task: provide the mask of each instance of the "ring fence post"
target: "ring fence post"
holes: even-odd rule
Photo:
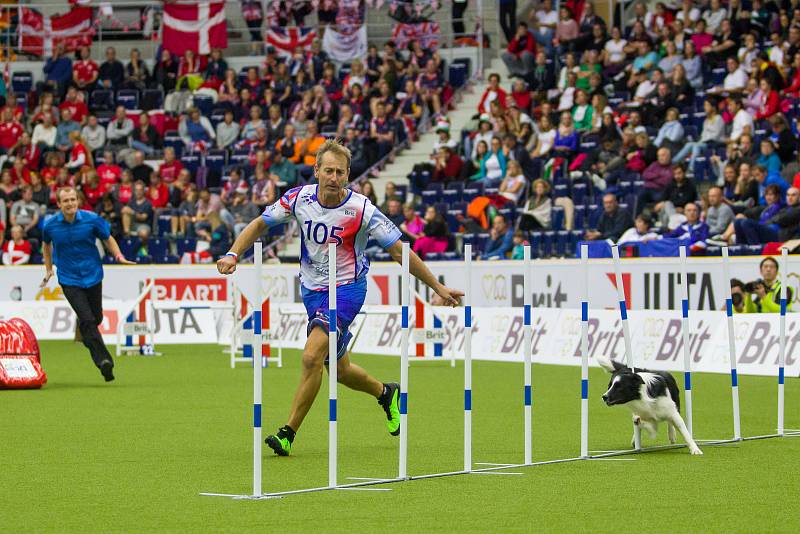
[[[328,252],[329,284],[328,304],[329,334],[328,360],[329,382],[329,486],[334,489],[337,485],[337,384],[338,380],[337,357],[337,320],[336,283],[337,279],[336,270],[336,264],[337,256],[335,243],[329,243]]]
[[[780,290],[780,316],[778,378],[778,400],[777,431],[780,436],[784,436],[784,402],[785,398],[784,387],[786,336],[787,287],[788,249],[784,247],[781,250],[781,263],[779,271],[779,277],[781,285]]]
[[[531,260],[531,246],[527,244],[524,248],[524,276],[523,280],[524,300],[524,308],[523,312],[524,326],[524,410],[524,464],[532,464],[532,366],[531,362],[532,354],[532,302],[531,271],[532,267]]]
[[[472,245],[467,243],[464,248],[466,280],[464,303],[465,349],[464,370],[464,472],[472,472],[472,340],[471,277]]]
[[[734,435],[734,439],[738,441],[742,439],[740,415],[738,382],[737,359],[735,344],[735,336],[733,316],[733,303],[730,282],[729,251],[727,246],[722,247],[722,261],[724,281],[724,286],[726,289],[726,309],[729,349],[732,403]]]
[[[253,387],[254,393],[253,406],[253,496],[262,495],[262,366],[255,356],[252,360],[253,374]],[[256,303],[260,303],[262,299],[262,243],[257,241],[254,245],[254,290]],[[253,312],[253,319],[252,354],[260,354],[261,336],[261,307],[256,305]]]
[[[693,427],[692,392],[691,371],[690,338],[689,311],[689,297],[687,271],[687,246],[684,245],[679,247],[679,255],[680,255],[682,302],[681,300],[682,314],[681,318],[683,338],[684,376],[684,391],[686,408],[685,409],[687,427],[690,435],[694,436]]]
[[[627,366],[633,371],[635,366],[632,349],[630,331],[627,314],[627,308],[620,263],[619,250],[618,245],[612,245],[611,248],[614,267],[619,306],[620,316],[622,324]],[[639,425],[634,425],[634,448],[637,450],[641,449],[641,435]]]
[[[582,289],[581,310],[581,417],[580,440],[580,456],[587,459],[589,455],[588,444],[589,407],[588,404],[588,362],[589,356],[588,327],[588,302],[589,280],[588,255],[588,245],[582,244],[580,247],[580,256],[583,279]]]
[[[410,258],[409,243],[403,241],[402,248],[401,307],[401,356],[400,363],[401,367],[400,378],[400,433],[399,456],[399,467],[398,478],[403,479],[407,478],[407,456],[408,434],[407,405],[409,359],[408,351],[409,339],[409,304],[410,294],[409,264]]]

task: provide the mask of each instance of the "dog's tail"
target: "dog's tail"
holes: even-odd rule
[[[609,358],[603,355],[596,355],[595,358],[600,366],[605,369],[609,372],[612,373],[626,366]]]

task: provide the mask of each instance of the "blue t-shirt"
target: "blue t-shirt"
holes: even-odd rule
[[[107,240],[110,236],[110,227],[107,221],[100,216],[90,211],[78,210],[72,223],[66,222],[61,212],[46,221],[43,228],[42,236],[45,243],[53,243],[53,261],[57,268],[57,275],[60,284],[85,288],[91,287],[101,282],[103,277],[103,271],[101,259],[95,244],[96,239]]]

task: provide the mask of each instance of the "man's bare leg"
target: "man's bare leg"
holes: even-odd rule
[[[380,382],[368,374],[364,369],[350,362],[349,351],[338,361],[337,372],[338,382],[351,389],[367,393],[379,399],[384,390],[384,385]]]

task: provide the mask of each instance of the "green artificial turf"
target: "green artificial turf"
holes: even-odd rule
[[[41,391],[0,391],[0,523],[3,531],[272,531],[276,532],[459,531],[672,531],[797,532],[798,525],[800,438],[773,439],[704,448],[705,456],[692,458],[685,448],[625,457],[632,460],[578,462],[512,469],[521,475],[465,475],[384,485],[393,491],[331,491],[260,501],[239,501],[198,496],[202,492],[249,493],[251,481],[252,413],[252,372],[245,365],[232,371],[219,346],[161,346],[165,356],[118,358],[115,383],[105,384],[82,346],[67,342],[41,343],[49,384]],[[463,366],[415,362],[410,371],[409,414],[409,473],[413,475],[458,470],[463,466]],[[513,463],[523,461],[522,367],[514,364],[474,362],[474,462]],[[397,471],[397,440],[386,433],[383,413],[372,398],[339,388],[340,483],[350,482],[346,477],[394,477]],[[576,457],[579,452],[579,368],[537,365],[534,369],[534,460]],[[296,440],[291,458],[279,458],[264,450],[264,490],[268,492],[327,485],[327,390],[326,384]],[[729,376],[697,375],[694,380],[695,433],[698,438],[725,439],[732,435]],[[590,377],[590,450],[620,449],[628,446],[631,432],[630,415],[625,408],[606,408],[600,400],[608,376],[593,368]],[[776,419],[776,378],[742,376],[740,384],[744,435],[773,433]],[[299,372],[298,352],[290,350],[283,367],[264,370],[264,431],[272,431],[284,423]],[[356,355],[352,358],[381,380],[398,379],[398,358]],[[787,380],[787,428],[800,428],[800,387],[796,378]],[[666,429],[662,427],[657,444],[666,444]]]

